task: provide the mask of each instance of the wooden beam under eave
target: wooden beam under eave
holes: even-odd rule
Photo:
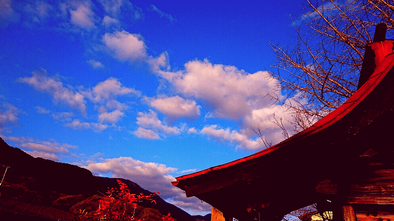
[[[222,212],[216,208],[214,207],[212,207],[211,217],[211,221],[226,221],[224,217]]]
[[[345,202],[349,204],[360,204],[379,205],[394,205],[394,197],[392,196],[351,196],[349,197],[345,197]]]
[[[346,221],[356,221],[356,217],[353,207],[350,205],[344,205],[343,207],[342,205],[343,220]]]
[[[368,221],[379,221],[394,220],[394,214],[386,211],[385,212],[379,211],[374,212],[374,213],[363,211],[356,211],[356,218],[357,220]]]

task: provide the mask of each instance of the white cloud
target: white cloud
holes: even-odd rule
[[[216,125],[212,125],[208,126],[205,126],[201,131],[202,134],[208,135],[212,137],[214,137],[218,139],[229,141],[231,141],[231,133],[229,128],[225,129],[217,129],[218,126]]]
[[[161,122],[158,118],[156,112],[150,110],[150,112],[148,113],[139,112],[138,115],[140,117],[137,117],[137,124],[143,127],[150,128],[160,128],[163,126]]]
[[[71,23],[80,28],[88,30],[95,28],[94,19],[94,12],[92,11],[89,3],[85,2],[86,3],[82,3],[74,10],[70,10],[71,19]]]
[[[139,112],[138,115],[137,119],[137,123],[140,127],[137,131],[133,132],[136,136],[143,138],[154,139],[159,139],[158,137],[158,133],[160,132],[165,135],[176,135],[181,133],[181,131],[185,128],[172,127],[165,125],[158,119],[157,114],[157,113],[151,110],[150,111],[149,113],[145,113]]]
[[[282,130],[278,125],[279,122],[286,129],[290,136],[292,135],[293,125],[289,122],[292,118],[292,114],[285,106],[277,105],[271,105],[264,108],[253,110],[251,115],[247,115],[242,121],[241,129],[239,131],[228,128],[225,129],[221,128],[217,125],[206,125],[200,132],[201,134],[206,135],[222,142],[227,142],[235,144],[237,148],[255,150],[265,148],[266,146],[259,137],[253,130],[259,129],[263,137],[268,143],[275,144],[283,140],[285,137]]]
[[[117,97],[131,94],[139,96],[142,93],[134,89],[123,86],[117,79],[111,78],[99,83],[91,89],[82,89],[78,92],[74,92],[72,86],[65,87],[59,80],[54,77],[49,77],[44,69],[39,72],[34,72],[32,77],[19,78],[17,81],[31,85],[37,90],[51,94],[55,102],[63,102],[74,108],[79,109],[84,115],[86,112],[85,97],[89,98],[93,103],[98,104],[95,106],[98,111],[98,123],[81,122],[78,118],[72,121],[73,113],[71,112],[62,112],[54,113],[42,107],[36,107],[38,113],[45,114],[52,113],[52,117],[55,119],[69,122],[64,125],[76,129],[92,129],[97,132],[107,129],[108,125],[102,123],[110,123],[115,124],[125,116],[124,110],[128,109],[127,105],[118,101]]]
[[[166,70],[170,70],[169,59],[168,53],[167,52],[163,52],[159,57],[155,58],[154,58],[150,56],[147,61],[153,73],[155,73],[160,72],[162,68]]]
[[[151,162],[144,162],[128,157],[118,157],[120,158],[105,159],[100,162],[95,162],[91,161],[87,162],[87,166],[85,167],[95,174],[106,174],[111,173],[113,178],[125,178],[137,183],[143,188],[153,192],[161,192],[161,197],[170,202],[185,209],[197,211],[205,211],[209,212],[211,207],[207,203],[202,204],[196,197],[187,198],[183,192],[183,191],[173,186],[171,182],[176,179],[168,173],[174,173],[177,169],[169,167],[165,165]]]
[[[172,186],[170,182],[176,180],[171,176],[167,174],[177,171],[175,168],[168,167],[162,164],[155,163],[151,162],[146,163],[129,157],[118,157],[120,158],[106,159],[102,162],[88,162],[86,168],[96,174],[101,173],[112,173],[113,177],[120,177],[128,179],[141,185],[142,187],[155,192],[159,191],[165,196],[170,195],[174,191]],[[153,182],[151,181],[156,180]]]
[[[92,127],[94,131],[100,132],[108,128],[108,125],[103,124],[99,123],[91,123]]]
[[[38,106],[35,107],[35,108],[37,112],[37,113],[42,114],[48,114],[51,112],[45,108]]]
[[[106,13],[110,15],[112,18],[116,18],[121,17],[121,14],[127,14],[127,15],[129,19],[129,16],[135,19],[139,19],[143,18],[143,14],[141,9],[133,5],[130,1],[126,0],[99,0],[102,5]]]
[[[68,123],[65,124],[66,127],[70,127],[74,129],[92,129],[97,132],[100,132],[108,128],[108,125],[103,124],[99,123],[95,123],[81,122],[80,120],[76,119],[75,118],[72,122]]]
[[[73,116],[74,116],[74,113],[72,112],[55,112],[51,114],[54,119],[64,121],[71,121]]]
[[[268,107],[260,109],[253,110],[252,114],[244,119],[244,127],[247,128],[254,128],[252,129],[260,128],[263,134],[266,139],[271,141],[274,143],[281,141],[284,137],[280,128],[275,122],[280,123],[281,121],[283,125],[287,130],[291,134],[293,127],[290,122],[292,119],[292,114],[285,106],[277,105],[273,105]],[[249,133],[253,133],[250,130]]]
[[[53,9],[53,7],[47,3],[40,1],[38,1],[34,3],[36,4],[28,4],[25,6],[25,10],[27,13],[31,21],[35,23],[41,23],[47,19],[50,15],[50,13]]]
[[[19,109],[12,105],[6,102],[2,102],[0,106],[0,131],[2,131],[8,123],[13,123],[17,122],[18,118],[18,116],[21,112]]]
[[[99,68],[103,68],[104,66],[101,62],[94,60],[89,60],[88,62],[92,67],[96,69]]]
[[[189,134],[193,134],[197,133],[197,130],[193,127],[191,128],[189,128],[188,131]]]
[[[30,154],[35,157],[41,157],[47,159],[54,160],[58,160],[60,155],[66,154],[70,154],[70,149],[74,149],[78,148],[77,146],[64,143],[62,144],[52,139],[48,141],[43,141],[35,140],[31,138],[21,137],[10,137],[2,136],[5,140],[13,142],[15,142],[17,146],[23,149],[29,154]],[[27,148],[30,151],[26,151]]]
[[[105,27],[108,28],[112,26],[117,26],[119,25],[119,21],[118,20],[106,15],[103,19],[103,22],[102,22]]]
[[[33,72],[33,76],[29,77],[19,78],[18,81],[33,86],[37,90],[51,94],[55,102],[62,102],[67,104],[71,107],[80,110],[84,114],[86,114],[86,109],[84,97],[81,93],[72,91],[73,90],[63,86],[62,82],[52,77],[47,76],[47,73],[45,69],[41,69],[41,70]]]
[[[187,173],[192,173],[198,171],[195,169],[186,169],[188,170],[179,171],[180,174]]]
[[[28,154],[34,157],[39,157],[41,158],[55,161],[59,161],[59,157],[56,154],[52,153],[45,152],[41,151],[37,151],[36,150],[32,151],[24,151]]]
[[[182,98],[178,96],[173,96],[175,97],[168,97],[152,99],[148,99],[151,107],[152,106],[153,107],[171,119],[175,120],[181,118],[195,118],[199,116],[200,114],[200,106],[196,104],[196,102],[191,100],[187,100]]]
[[[106,80],[97,84],[87,95],[92,101],[97,103],[115,99],[118,96],[126,95],[129,94],[140,95],[140,92],[135,90],[135,89],[124,87],[117,79],[113,78],[110,78]]]
[[[268,142],[274,144],[284,139],[281,128],[275,122],[274,115],[278,121],[282,120],[284,127],[291,133],[293,129],[288,120],[292,119],[291,112],[284,107],[275,103],[270,96],[275,96],[282,100],[283,96],[280,93],[280,86],[278,81],[271,77],[270,73],[266,71],[261,71],[251,74],[232,66],[228,66],[219,64],[211,64],[208,60],[200,61],[196,60],[185,63],[185,70],[181,70],[176,72],[157,70],[157,73],[168,81],[175,91],[183,96],[201,101],[212,111],[205,116],[208,118],[223,118],[229,120],[236,120],[240,129],[221,128],[217,125],[207,125],[199,132],[202,134],[223,142],[233,143],[239,148],[257,150],[265,147],[264,143],[258,137],[253,131],[253,129],[260,129],[263,134],[264,139]],[[292,99],[289,99],[283,102],[288,102]],[[161,109],[154,107],[161,111]]]
[[[100,2],[103,6],[106,13],[112,15],[110,16],[116,17],[120,14],[121,6],[123,5],[124,1],[122,0],[100,0]]]
[[[123,86],[116,78],[110,78],[106,80],[97,84],[92,90],[86,91],[84,93],[92,102],[100,104],[98,108],[99,113],[98,118],[100,122],[104,122],[115,123],[119,121],[125,115],[123,111],[129,107],[127,105],[116,100],[118,96],[123,96],[131,94],[135,95],[140,96],[140,92],[134,89]]]
[[[161,16],[159,17],[164,17],[170,21],[170,22],[174,22],[175,20],[170,14],[166,13],[165,13],[156,7],[155,5],[151,4],[151,9],[156,12]]]
[[[90,127],[90,123],[84,122],[79,121],[81,120],[76,119],[74,120],[70,123],[65,124],[65,126],[70,127],[74,129],[89,129]]]
[[[125,114],[119,110],[115,110],[111,112],[106,112],[100,113],[98,117],[100,121],[100,122],[104,122],[115,123],[119,121],[121,117],[123,117]]]
[[[122,61],[128,61],[132,62],[140,60],[144,61],[147,57],[146,46],[142,39],[140,35],[135,34],[131,34],[125,31],[118,31],[114,33],[107,33],[104,35],[102,40],[107,48],[114,57]]]
[[[226,129],[218,128],[218,125],[208,125],[210,126],[206,126],[199,132],[202,134],[212,137],[217,140],[222,142],[226,142],[233,143],[237,145],[237,148],[253,150],[257,150],[266,147],[260,138],[252,139],[248,136],[242,133],[240,133],[235,130],[231,130],[228,128]]]
[[[140,138],[149,139],[153,140],[160,139],[160,137],[157,132],[156,132],[152,130],[146,129],[140,127],[135,131],[133,133],[134,135]]]
[[[221,118],[232,119],[241,119],[246,116],[251,114],[252,110],[266,106],[271,103],[270,99],[266,97],[267,93],[274,90],[278,82],[270,77],[269,72],[261,71],[253,74],[249,74],[232,66],[218,65],[213,65],[206,60],[204,61],[191,61],[185,64],[185,71],[173,72],[168,72],[160,71],[159,74],[170,82],[178,92],[187,97],[191,97],[202,100],[213,109],[212,116]]]
[[[70,7],[70,5],[66,3],[59,3],[58,8],[60,10],[57,15],[57,16],[62,18],[65,19],[68,17],[68,11]]]
[[[189,197],[189,199],[183,191],[182,194],[174,196],[174,197],[167,201],[172,204],[185,210],[191,214],[198,214],[198,215],[211,213],[212,206],[199,199],[195,197]]]
[[[5,27],[10,23],[18,22],[20,17],[20,15],[14,11],[14,10],[12,7],[12,0],[0,0],[0,27]]]
[[[63,121],[71,121],[74,114],[73,112],[53,112],[45,108],[38,106],[35,107],[37,113],[42,114],[52,114],[50,115],[54,118],[52,119]]]
[[[47,3],[43,2],[39,1],[41,2],[36,2],[36,12],[39,18],[44,19],[49,16],[49,11],[52,10],[52,6]]]
[[[103,36],[102,41],[103,41],[105,50],[112,56],[117,59],[121,61],[127,61],[132,63],[141,62],[148,64],[152,72],[157,72],[162,69],[169,70],[170,67],[168,63],[168,53],[166,52],[161,53],[157,58],[147,54],[147,48],[141,36],[137,34],[132,34],[128,32],[123,30],[124,31],[116,31],[113,33],[107,33]]]
[[[338,1],[328,1],[323,4],[317,5],[316,6],[318,11],[326,17],[335,14],[340,13],[340,12],[336,6],[341,7],[343,3],[341,3]],[[305,13],[300,16],[298,16],[296,20],[290,25],[294,26],[293,25],[299,26],[303,21],[310,21],[320,16],[318,12],[312,9],[311,11]],[[347,1],[342,1],[345,2]]]

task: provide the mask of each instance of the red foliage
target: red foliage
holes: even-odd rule
[[[163,216],[162,219],[164,221],[177,221],[173,218],[172,218],[170,213],[169,212],[167,216]]]
[[[87,217],[87,213],[81,214],[80,218],[83,219],[104,220],[134,220],[135,211],[139,203],[146,200],[156,204],[156,202],[153,198],[156,194],[144,195],[143,193],[138,194],[131,194],[127,186],[123,181],[117,180],[119,185],[119,189],[112,188],[108,190],[107,194],[104,199],[99,200],[99,207],[94,213],[93,217]],[[170,213],[166,216],[162,217],[163,221],[175,221],[175,219],[171,217]]]

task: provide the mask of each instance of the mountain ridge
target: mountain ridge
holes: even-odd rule
[[[94,176],[89,170],[70,164],[58,162],[40,158],[35,158],[18,148],[9,146],[0,136],[0,164],[11,166],[8,170],[3,184],[0,188],[1,198],[15,200],[26,203],[32,203],[38,205],[50,207],[77,215],[78,211],[87,207],[94,207],[98,200],[101,194],[106,192],[108,188],[118,188],[117,178],[110,178]],[[137,207],[136,214],[149,220],[160,215],[166,215],[170,212],[172,217],[179,221],[183,221],[210,220],[208,216],[192,216],[176,206],[166,202],[159,196],[155,196],[156,204],[145,202]],[[127,184],[131,193],[149,195],[151,192],[142,188],[136,183],[126,179],[118,179]],[[0,174],[2,177],[3,170]]]

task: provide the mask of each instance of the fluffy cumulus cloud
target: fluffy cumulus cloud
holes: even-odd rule
[[[34,157],[40,157],[52,160],[59,160],[59,156],[58,155],[66,154],[70,154],[70,149],[74,149],[78,148],[77,146],[68,144],[61,144],[55,141],[56,140],[43,141],[35,140],[31,138],[21,137],[9,137],[3,136],[4,139],[8,141],[14,142],[17,146],[25,150],[26,152]]]
[[[116,19],[106,15],[103,19],[102,24],[103,22],[103,25],[107,28],[115,26],[115,27],[119,25],[119,20]]]
[[[253,110],[251,114],[244,117],[240,131],[228,128],[222,128],[218,125],[207,125],[199,132],[202,134],[215,139],[220,142],[225,142],[235,144],[237,148],[252,150],[256,150],[264,148],[268,145],[277,143],[281,141],[286,137],[283,133],[282,129],[286,129],[290,136],[293,127],[289,120],[291,118],[291,114],[284,106],[278,105],[272,105],[265,108]],[[261,138],[263,138],[266,142],[265,144]]]
[[[1,102],[0,107],[0,133],[5,128],[7,124],[17,122],[18,118],[18,116],[21,112],[18,108],[14,106],[9,103],[0,101]]]
[[[125,115],[124,111],[128,108],[126,104],[122,103],[117,100],[117,97],[131,94],[136,96],[140,96],[140,92],[134,89],[123,86],[120,81],[114,78],[111,78],[99,83],[93,88],[83,93],[93,102],[99,104],[98,109],[99,113],[98,118],[100,122],[116,123]]]
[[[89,98],[94,102],[99,102],[111,100],[119,96],[130,94],[140,95],[140,92],[136,91],[135,89],[124,87],[121,82],[117,79],[113,78],[110,78],[106,80],[97,84],[91,91],[89,95]]]
[[[189,134],[196,134],[197,132],[196,128],[192,127],[193,128],[189,128],[188,131]]]
[[[159,133],[163,134],[164,135],[176,135],[181,133],[184,129],[185,128],[181,128],[168,126],[162,123],[163,122],[158,119],[157,113],[151,110],[149,111],[151,112],[147,113],[139,112],[138,115],[137,119],[137,123],[140,127],[135,131],[132,133],[138,137],[142,138],[151,139],[158,139],[160,138]]]
[[[71,19],[71,23],[78,27],[82,29],[89,30],[95,28],[94,19],[94,13],[91,8],[91,6],[89,2],[82,2],[74,9],[70,10]]]
[[[59,161],[59,157],[56,154],[52,153],[45,152],[39,151],[33,150],[35,151],[24,151],[28,154],[32,156],[37,158],[37,157],[41,158],[55,161]]]
[[[250,114],[252,110],[266,106],[271,102],[266,96],[268,92],[273,90],[277,85],[277,82],[270,77],[269,72],[262,71],[250,74],[233,66],[227,66],[218,64],[214,65],[206,60],[202,61],[191,61],[185,64],[185,70],[177,72],[158,72],[174,86],[177,91],[185,96],[195,98],[203,101],[213,109],[212,115],[215,117],[230,119],[241,119],[245,116]]]
[[[143,187],[151,191],[159,191],[163,193],[163,197],[174,190],[168,190],[172,188],[171,186],[171,181],[176,180],[171,176],[167,174],[177,171],[175,168],[168,167],[162,164],[155,163],[151,162],[146,163],[129,157],[119,157],[121,158],[107,159],[101,162],[91,162],[85,167],[94,173],[98,174],[103,173],[112,173],[112,177],[120,177],[128,179],[137,183]],[[152,182],[153,179],[156,182]]]
[[[160,196],[165,199],[178,206],[183,206],[181,208],[198,211],[210,211],[210,205],[200,203],[198,199],[194,198],[187,198],[181,189],[177,189],[170,183],[176,179],[169,174],[176,171],[177,169],[169,167],[165,165],[151,162],[144,162],[128,157],[118,157],[120,158],[105,159],[99,162],[88,161],[86,167],[88,169],[93,173],[98,175],[111,173],[113,178],[125,178],[137,183],[143,188],[153,192],[161,192]]]
[[[122,61],[127,61],[134,62],[139,60],[143,60],[147,58],[146,46],[140,35],[135,34],[131,34],[126,31],[118,31],[114,33],[107,33],[103,36],[103,40],[104,44],[113,56],[118,59]]]
[[[84,114],[86,114],[86,107],[84,97],[81,93],[74,91],[68,87],[65,87],[62,82],[54,77],[48,76],[46,70],[42,69],[41,70],[32,72],[34,76],[30,77],[19,78],[18,81],[22,83],[25,83],[32,86],[37,90],[49,93],[53,98],[54,102],[60,102],[68,104],[71,107],[80,110]]]
[[[140,127],[135,131],[133,133],[134,135],[140,138],[149,139],[153,140],[160,139],[160,137],[158,133],[154,131],[149,129],[145,129],[141,127]]]
[[[116,31],[113,33],[105,33],[102,39],[103,44],[106,51],[113,57],[121,61],[127,61],[131,63],[141,62],[148,64],[152,71],[155,72],[161,69],[169,69],[168,60],[168,55],[165,51],[157,57],[153,57],[147,53],[147,48],[141,36],[137,34],[133,34],[123,30],[124,31]],[[110,25],[111,19],[107,19],[105,24]]]
[[[100,61],[97,61],[92,59],[87,62],[92,66],[92,67],[96,69],[101,68],[105,67],[104,66]]]
[[[279,105],[272,105],[267,107],[259,109],[253,110],[251,115],[245,117],[244,122],[244,127],[253,128],[259,128],[264,136],[274,143],[280,142],[284,138],[281,127],[284,127],[290,134],[293,128],[293,127],[290,121],[292,118],[292,113],[285,106]],[[253,133],[250,130],[249,133]]]
[[[185,69],[180,71],[175,72],[158,70],[157,73],[168,81],[175,91],[186,97],[196,99],[206,105],[211,112],[205,115],[210,118],[221,118],[229,120],[237,120],[241,129],[235,130],[228,128],[224,129],[217,125],[206,125],[199,133],[208,136],[224,142],[234,143],[238,148],[251,149],[255,150],[263,148],[266,146],[253,130],[259,129],[264,139],[272,143],[276,143],[284,138],[281,128],[278,126],[278,122],[282,123],[285,128],[291,131],[291,126],[288,119],[291,119],[291,113],[286,110],[283,106],[274,104],[274,102],[268,94],[281,98],[280,90],[278,81],[272,78],[269,72],[265,71],[261,71],[251,74],[232,66],[228,66],[219,64],[212,64],[206,60],[202,61],[196,60],[185,63]],[[164,113],[158,108],[151,103],[152,106]],[[192,133],[197,131],[189,131]]]
[[[229,128],[225,129],[221,128],[217,125],[208,125],[203,128],[200,132],[202,134],[206,135],[215,139],[219,141],[224,142],[232,143],[236,144],[237,148],[247,149],[252,150],[257,150],[262,148],[266,146],[260,138],[251,139],[251,136],[247,135],[244,130],[241,130],[241,132],[239,132],[235,130],[230,130]]]
[[[101,122],[105,122],[114,123],[118,122],[125,114],[122,111],[118,110],[113,110],[115,111],[108,112],[104,112],[99,114],[98,117]]]
[[[195,118],[199,117],[200,113],[200,110],[201,106],[197,105],[195,101],[189,100],[187,100],[178,96],[173,96],[175,97],[167,97],[152,99],[148,99],[150,104],[150,105],[168,117],[175,120],[181,118]]]

